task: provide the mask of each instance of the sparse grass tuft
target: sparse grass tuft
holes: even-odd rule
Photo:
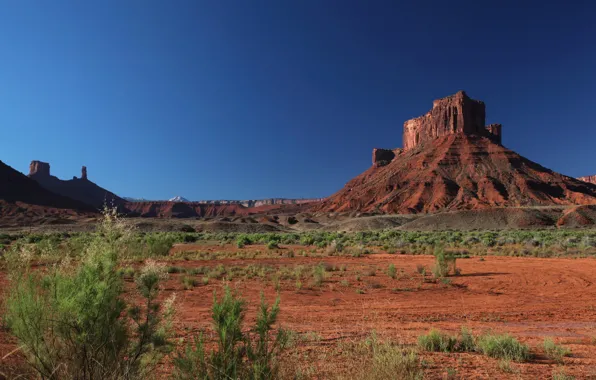
[[[426,351],[433,352],[455,352],[457,347],[457,338],[443,333],[435,329],[433,329],[426,335],[419,336],[418,341],[418,346],[422,349]]]
[[[397,277],[397,271],[395,265],[391,263],[388,267],[387,272],[388,276],[394,279]]]
[[[556,344],[551,338],[546,338],[543,343],[543,346],[546,356],[558,363],[562,363],[564,357],[571,355],[571,351],[567,348]]]
[[[530,360],[530,351],[528,346],[519,342],[516,338],[506,334],[504,335],[484,335],[479,338],[477,344],[479,351],[488,356],[499,359],[510,360],[518,362],[524,362]]]

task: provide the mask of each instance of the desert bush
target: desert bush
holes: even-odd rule
[[[183,276],[181,279],[182,284],[184,289],[187,290],[189,290],[197,286],[198,284],[197,280],[195,278],[187,276]]]
[[[450,252],[446,253],[443,247],[438,247],[435,251],[435,263],[432,269],[435,278],[442,278],[448,276],[451,272],[456,275],[458,272],[456,266],[456,258],[454,254]]]
[[[435,329],[431,330],[428,334],[420,336],[418,339],[418,346],[423,350],[433,352],[473,352],[477,350],[476,343],[476,339],[470,331],[462,327],[461,331],[459,336],[451,336]]]
[[[528,346],[521,343],[516,339],[509,335],[492,335],[487,335],[479,336],[477,344],[479,351],[488,356],[499,359],[510,360],[518,362],[524,362],[530,359],[530,351]]]
[[[574,380],[575,378],[576,377],[567,374],[563,368],[558,368],[560,369],[553,370],[552,376],[552,380]]]
[[[243,248],[247,245],[251,244],[251,240],[245,235],[239,235],[236,240],[236,244],[238,248]]]
[[[278,242],[274,240],[272,240],[267,243],[267,247],[269,250],[278,249],[279,247]]]
[[[394,279],[397,277],[397,272],[396,268],[394,264],[390,264],[388,267],[387,272],[388,276]]]
[[[450,336],[435,329],[432,329],[427,335],[423,335],[418,337],[418,346],[422,349],[426,351],[435,352],[455,352],[457,345],[457,337]]]
[[[12,334],[16,336],[29,365],[44,379],[127,379],[144,377],[169,346],[168,339],[171,326],[170,321],[173,311],[173,298],[163,305],[156,301],[160,287],[160,283],[167,275],[164,268],[150,261],[135,278],[137,290],[142,300],[138,305],[127,303],[122,295],[124,282],[117,270],[117,259],[123,234],[114,212],[106,212],[94,238],[81,255],[82,259],[78,264],[62,263],[45,272],[31,270],[28,261],[17,252],[10,259],[10,284],[5,303],[5,323]]]
[[[284,330],[280,329],[275,337],[271,336],[279,311],[279,297],[271,307],[265,301],[262,294],[256,322],[251,334],[241,332],[244,320],[246,305],[242,299],[232,294],[231,290],[227,286],[222,297],[219,301],[215,293],[212,310],[213,327],[216,333],[217,347],[210,352],[206,352],[201,334],[195,338],[194,346],[188,346],[174,360],[174,378],[181,379],[275,379],[279,368],[279,355],[285,348],[288,340]]]
[[[562,364],[564,357],[571,355],[571,351],[563,346],[558,345],[550,338],[546,338],[543,343],[543,346],[546,356],[555,361]]]
[[[325,267],[323,264],[319,264],[313,268],[313,285],[317,287],[320,287],[324,281],[326,270],[325,272]]]

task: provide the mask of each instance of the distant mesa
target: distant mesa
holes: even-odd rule
[[[28,177],[36,181],[43,187],[52,192],[84,203],[98,209],[102,208],[105,204],[117,206],[122,206],[127,202],[113,193],[99,186],[88,179],[88,172],[86,167],[82,166],[80,178],[74,177],[70,180],[62,180],[50,174],[50,164],[42,161],[32,161],[30,164],[30,171]]]
[[[596,202],[596,185],[588,183],[559,174],[537,164],[502,146],[502,124],[485,125],[485,103],[471,98],[462,90],[453,95],[434,101],[432,109],[425,115],[406,121],[403,126],[403,149],[373,149],[372,167],[346,184],[340,191],[312,207],[313,211],[335,212],[352,211],[394,213],[412,213],[522,206],[591,204]]]

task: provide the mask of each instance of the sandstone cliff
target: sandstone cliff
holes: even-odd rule
[[[483,102],[471,99],[461,90],[454,95],[434,101],[432,110],[423,116],[404,122],[403,150],[373,149],[373,166],[365,172],[348,182],[342,190],[312,207],[313,211],[335,212],[340,211],[355,211],[395,213],[410,213],[520,206],[589,204],[596,203],[596,185],[580,181],[549,170],[525,158],[501,145],[501,124],[485,125],[485,106]]]
[[[32,161],[30,167],[29,178],[37,181],[40,185],[48,190],[53,192],[87,204],[97,209],[102,208],[104,204],[119,206],[123,206],[126,201],[113,193],[99,186],[91,181],[87,177],[87,169],[84,165],[81,170],[81,178],[74,177],[72,180],[61,180],[50,174],[50,164],[39,161]]]
[[[579,180],[590,183],[595,184],[596,184],[596,175],[590,175],[592,176],[587,176],[576,178]]]

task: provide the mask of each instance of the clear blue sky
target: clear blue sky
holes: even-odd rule
[[[573,176],[596,174],[596,1],[547,2],[543,1],[348,1],[344,0],[252,1],[58,1],[7,0],[0,7],[0,159],[26,174],[30,160],[50,161],[53,174],[65,179],[79,174],[81,165],[87,165],[90,179],[120,195],[159,199],[180,195],[193,199],[243,199],[273,197],[319,197],[329,195],[370,166],[372,147],[401,147],[402,122],[430,110],[432,100],[465,89],[471,97],[487,102],[487,122],[503,122],[504,145],[549,168]]]

